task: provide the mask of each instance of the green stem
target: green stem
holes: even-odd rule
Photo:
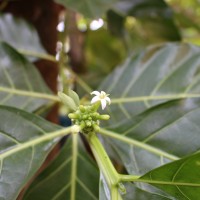
[[[182,182],[163,181],[157,180],[151,180],[140,178],[140,176],[128,175],[119,175],[120,179],[120,181],[125,182],[138,182],[151,184],[166,185],[184,186],[193,187],[200,187],[200,184],[198,183]]]
[[[77,197],[75,195],[76,193],[76,181],[77,165],[77,160],[78,148],[77,150],[78,146],[78,135],[76,134],[72,134],[72,166],[71,181],[71,198],[69,199],[73,200]]]
[[[114,200],[121,200],[121,196],[118,191],[118,185],[120,178],[118,173],[114,167],[110,159],[101,143],[95,133],[91,132],[93,133],[88,134],[88,140],[91,148],[96,160],[100,170],[103,174],[110,190],[111,192],[111,199]]]
[[[200,187],[200,184],[198,183],[182,182],[163,181],[157,180],[151,180],[140,178],[140,176],[128,175],[119,175],[120,177],[120,181],[125,182],[138,182],[151,184],[166,185],[172,185],[181,186],[196,187]]]
[[[133,182],[139,179],[140,177],[141,176],[131,175],[125,175],[121,174],[120,176],[120,180],[123,182]]]

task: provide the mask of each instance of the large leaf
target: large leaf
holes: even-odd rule
[[[95,18],[100,17],[115,3],[120,0],[54,0],[57,2],[65,6],[66,7],[72,8],[74,10],[79,12],[85,16],[86,17]]]
[[[83,198],[89,200],[98,200],[98,183],[99,175],[97,167],[93,160],[89,157],[87,152],[83,148],[81,143],[78,143],[78,139],[77,135],[74,135],[72,140],[70,137],[61,152],[59,156],[51,163],[46,170],[42,172],[38,178],[34,181],[30,188],[27,192],[24,198],[26,200],[50,200],[48,199],[61,200],[67,199],[76,200],[82,200]]]
[[[29,24],[24,20],[20,18],[15,17],[10,14],[0,14],[0,41],[3,41],[8,43],[20,51],[26,54],[47,54],[46,50],[42,47],[38,34],[34,27]],[[31,61],[35,61],[36,58],[32,57],[28,57]]]
[[[113,128],[114,132],[104,130],[100,130],[103,134],[112,138],[104,138],[105,143],[109,147],[108,151],[112,153],[112,158],[117,161],[121,160],[129,174],[141,175],[155,168],[163,165],[169,162],[199,150],[200,133],[200,127],[199,123],[200,117],[200,99],[198,99],[198,103],[193,100],[182,101],[165,103],[162,105],[157,106],[142,114],[134,118],[132,122],[130,119],[129,123],[124,123]],[[156,193],[161,195],[161,191],[155,191],[155,189],[143,183],[137,183],[138,187],[143,189],[152,193]]]
[[[0,105],[7,105],[17,107],[29,111],[33,111],[48,103],[51,100],[55,101],[57,99],[51,92],[46,85],[38,72],[35,67],[35,66],[30,63],[21,55],[11,47],[5,43],[0,43]]]
[[[149,172],[140,178],[139,181],[141,181],[149,183],[167,192],[175,197],[179,200],[189,200],[187,199],[194,200],[199,199],[200,189],[200,153],[199,153],[192,155],[180,160],[171,163],[163,166]]]
[[[200,59],[199,55],[200,51],[199,47],[186,44],[169,43],[150,47],[145,51],[134,56],[130,56],[124,64],[123,66],[113,72],[103,83],[100,88],[110,94],[112,101],[110,108],[110,113],[111,117],[110,124],[117,123],[123,120],[129,119],[139,113],[140,113],[156,104],[174,99],[192,97],[199,97],[200,88],[199,86],[200,78],[199,80],[200,70]]]
[[[70,130],[69,128],[63,129],[56,125],[50,123],[41,118],[34,115],[18,109],[4,106],[0,106],[0,170],[0,200],[14,200],[17,196],[21,189],[25,184],[33,175],[41,165],[51,149],[57,140],[56,138],[63,135],[67,134]]]
[[[105,138],[105,141],[109,147],[115,160],[121,159],[129,174],[133,174],[142,175],[147,172],[166,163],[195,152],[199,149],[200,133],[200,126],[199,122],[200,118],[200,99],[189,99],[185,100],[168,102],[152,108],[140,115],[135,117],[128,121],[114,126],[110,131],[102,129],[101,132],[105,135],[112,137],[112,140]]]

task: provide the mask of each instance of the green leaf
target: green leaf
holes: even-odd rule
[[[80,102],[80,101],[79,97],[77,93],[70,89],[68,91],[69,96],[73,99],[77,107],[79,106]]]
[[[35,28],[31,25],[27,23],[24,19],[15,17],[10,14],[0,14],[0,41],[2,41],[6,42],[21,52],[25,54],[35,54],[33,53],[40,54],[47,54],[46,50],[42,47],[38,34]],[[36,59],[37,58],[33,57],[28,56],[28,60],[35,61]]]
[[[62,102],[69,110],[76,111],[77,110],[77,106],[74,100],[69,96],[61,92],[58,92],[58,95]]]
[[[26,112],[12,107],[0,106],[0,170],[1,177],[0,178],[0,192],[1,190],[0,199],[12,200],[16,199],[21,189],[34,174],[41,165],[51,149],[58,140],[58,138],[69,133],[71,128],[60,129],[60,127],[32,114]]]
[[[48,199],[61,200],[67,199],[76,200],[80,200],[84,199],[91,200],[98,200],[98,185],[99,173],[95,163],[89,156],[83,147],[80,140],[78,143],[78,135],[73,135],[73,139],[69,138],[68,137],[67,141],[59,155],[40,175],[33,183],[25,195],[24,200],[50,200]]]
[[[20,54],[7,44],[0,42],[0,101],[0,105],[7,105],[23,109],[29,111],[34,111],[44,105],[51,101],[58,101],[58,98],[52,94],[52,93],[46,85],[38,72],[35,67]]]
[[[130,119],[134,116],[153,106],[173,99],[192,98],[200,97],[200,89],[199,85],[200,79],[200,59],[199,55],[200,51],[199,47],[187,44],[169,43],[149,47],[144,51],[134,56],[130,56],[124,64],[105,79],[99,90],[104,90],[107,94],[109,92],[112,103],[110,107],[110,111],[111,119],[108,124],[118,123],[123,120]]]
[[[180,200],[195,200],[199,198],[200,188],[200,153],[197,153],[182,159],[163,166],[153,170],[149,172],[140,178],[139,181],[149,183],[167,192],[175,197]]]
[[[189,154],[196,152],[199,148],[200,134],[199,135],[200,127],[199,121],[200,119],[200,99],[189,99],[185,100],[167,102],[152,108],[126,122],[110,127],[110,131],[103,129],[100,130],[101,133],[112,138],[105,138],[106,143],[109,148],[112,155],[115,160],[122,160],[122,162],[125,166],[129,174],[141,175],[155,168]]]
[[[57,2],[63,5],[81,13],[82,14],[86,17],[93,18],[101,17],[113,4],[119,1],[120,0],[54,0]]]

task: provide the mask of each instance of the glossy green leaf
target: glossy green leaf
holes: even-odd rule
[[[24,200],[50,200],[48,199],[57,200],[65,200],[63,199],[80,200],[84,199],[91,200],[98,200],[98,185],[99,173],[96,165],[82,146],[81,141],[80,140],[78,144],[78,135],[74,135],[72,139],[68,138],[66,143],[58,157],[47,167],[33,183],[25,195]]]
[[[35,28],[26,22],[24,19],[15,17],[11,14],[0,14],[0,41],[2,41],[6,42],[21,52],[27,55],[32,54],[30,55],[37,54],[47,54],[46,50],[42,47],[38,34]],[[28,57],[31,61],[35,61],[37,56],[36,57],[32,57],[28,56]]]
[[[126,122],[114,126],[109,129],[115,132],[107,131],[102,129],[101,132],[105,135],[109,136],[113,139],[105,138],[106,143],[112,151],[110,151],[115,160],[122,160],[122,162],[125,166],[129,174],[141,175],[155,168],[189,154],[196,152],[199,148],[200,134],[199,135],[200,127],[199,121],[200,119],[200,99],[189,99],[185,100],[168,102],[152,108],[138,116],[137,116]]]
[[[199,150],[200,133],[200,127],[199,123],[200,117],[200,99],[189,99],[185,100],[168,102],[152,108],[140,115],[133,118],[128,122],[119,124],[112,128],[113,132],[102,130],[101,131],[104,135],[112,137],[110,138],[103,138],[109,148],[108,150],[111,154],[113,159],[117,161],[121,160],[129,174],[142,175],[155,168],[184,156],[195,152]],[[141,188],[152,193],[154,192],[154,189],[142,183],[137,183],[137,187]]]
[[[54,0],[57,2],[63,5],[81,13],[82,14],[86,17],[93,18],[101,17],[113,4],[119,1],[120,0]]]
[[[175,197],[176,199],[181,200],[195,200],[199,199],[200,187],[200,152],[182,159],[163,166],[159,168],[153,170],[149,172],[140,178],[139,181],[149,182],[151,184],[167,192]]]
[[[27,182],[34,174],[41,165],[46,157],[53,146],[62,135],[65,135],[70,132],[70,128],[62,129],[58,126],[50,123],[41,118],[34,115],[18,109],[4,106],[0,106],[0,170],[0,199],[12,200],[16,199],[17,196],[22,188]]]
[[[199,88],[200,66],[200,59],[199,55],[200,51],[199,47],[187,44],[169,43],[149,47],[146,51],[144,51],[134,56],[130,56],[124,64],[105,79],[99,90],[103,90],[107,93],[110,93],[110,97],[112,101],[110,108],[111,119],[108,124],[118,123],[123,120],[130,119],[134,116],[157,104],[171,100],[190,97],[191,98],[199,97],[200,87]]]
[[[58,101],[58,98],[52,94],[52,93],[46,85],[38,72],[35,67],[20,54],[7,44],[5,43],[0,43],[0,105],[7,105],[23,109],[29,111],[34,111],[49,102]]]

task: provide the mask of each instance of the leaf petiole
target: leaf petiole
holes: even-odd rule
[[[118,185],[120,181],[120,178],[118,173],[114,167],[110,159],[101,143],[96,135],[96,133],[92,132],[88,134],[88,141],[89,143],[96,160],[100,170],[103,174],[110,190],[111,192],[111,199],[114,200],[120,200],[122,199],[120,194],[118,190]]]

